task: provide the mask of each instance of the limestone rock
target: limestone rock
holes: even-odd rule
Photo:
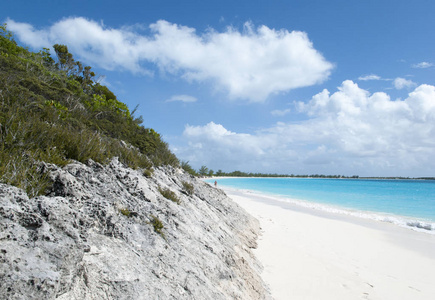
[[[157,168],[151,178],[147,178],[138,170],[132,170],[122,165],[116,158],[104,166],[90,160],[86,165],[76,162],[61,168],[51,165],[46,166],[54,183],[49,195],[29,199],[23,190],[0,183],[0,299],[270,299],[269,294],[259,275],[261,267],[250,250],[255,247],[260,224],[238,206],[221,191],[189,175],[182,170],[169,167]],[[179,198],[179,203],[164,198],[158,189],[169,189]],[[193,192],[187,188],[189,184],[193,186]],[[159,230],[159,221],[163,227]]]

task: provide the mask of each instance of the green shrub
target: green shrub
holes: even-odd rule
[[[126,209],[122,208],[124,209],[119,209],[119,212],[123,215],[127,217],[131,217],[131,213],[130,210]]]
[[[191,184],[185,181],[183,181],[182,184],[185,192],[189,195],[193,195],[194,191],[194,186]]]
[[[159,187],[159,191],[161,194],[161,195],[170,200],[178,204],[180,204],[180,200],[175,193],[168,188],[165,188],[163,189]]]
[[[164,227],[163,223],[156,217],[157,216],[151,215],[152,219],[151,221],[151,225],[153,226],[155,232],[158,233],[166,240],[166,238],[163,232]]]
[[[154,173],[153,169],[146,169],[143,171],[143,175],[148,178],[151,178],[152,177]]]

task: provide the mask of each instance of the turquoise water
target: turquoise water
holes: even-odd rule
[[[427,230],[435,230],[435,181],[427,180],[385,180],[363,179],[328,179],[306,178],[219,178],[218,182],[219,186],[225,186],[239,189],[256,191],[262,193],[277,195],[284,201],[292,199],[302,200],[294,203],[327,210],[353,214],[390,222],[398,223]],[[206,180],[211,184],[214,180]]]

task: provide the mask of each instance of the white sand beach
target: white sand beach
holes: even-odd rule
[[[306,299],[375,299],[386,300],[411,299],[415,300],[424,299],[431,300],[435,299],[435,235],[402,228],[392,224],[323,212],[277,201],[270,197],[237,190],[223,188],[227,195],[260,221],[262,229],[258,247],[254,252],[265,267],[261,275],[269,286],[273,297],[278,300],[295,299],[299,300]]]

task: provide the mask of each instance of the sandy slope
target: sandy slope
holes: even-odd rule
[[[255,253],[264,266],[263,277],[268,284],[275,299],[389,299],[435,299],[435,235],[413,231],[390,224],[306,209],[278,202],[272,198],[239,191],[226,189],[226,194],[260,221],[263,232],[258,248]]]

